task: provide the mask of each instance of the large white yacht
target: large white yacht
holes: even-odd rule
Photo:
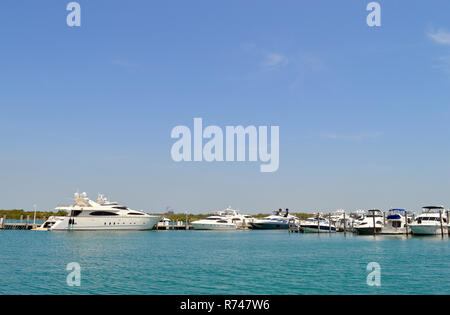
[[[422,208],[422,212],[410,225],[411,230],[413,234],[418,235],[431,235],[448,234],[448,224],[446,216],[445,209],[443,206],[427,206]]]
[[[207,218],[195,221],[191,223],[193,228],[196,230],[235,230],[239,228],[248,228],[254,219],[251,215],[244,215],[235,210],[230,207],[229,206],[226,210],[217,212],[212,216],[207,217]]]
[[[104,196],[100,194],[96,203],[88,198],[86,193],[75,193],[74,198],[75,204],[70,206],[59,206],[54,209],[58,211],[66,211],[68,216],[52,216],[41,225],[40,229],[55,231],[63,231],[96,230],[151,230],[161,218],[157,216],[150,215],[141,211],[132,210],[125,206],[120,205],[116,202],[111,202]]]
[[[300,221],[297,217],[289,214],[289,210],[287,208],[284,212],[280,209],[274,213],[274,214],[259,220],[255,220],[250,223],[253,229],[289,229],[290,225],[294,225],[299,226]]]
[[[361,235],[371,235],[380,233],[383,227],[383,214],[381,210],[376,209],[368,210],[366,214],[358,220],[354,222],[354,231]]]

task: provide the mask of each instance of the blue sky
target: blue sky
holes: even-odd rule
[[[400,207],[416,209],[427,203],[450,205],[449,123],[450,119],[450,7],[449,1],[379,1],[382,8],[382,27],[370,29],[366,23],[366,1],[122,1],[80,0],[83,26],[73,29],[66,25],[66,1],[33,1],[5,0],[0,3],[0,143],[0,208],[31,208],[34,203],[49,210],[61,202],[67,202],[77,188],[93,197],[100,192],[133,208],[155,211],[171,208],[177,211],[203,212],[231,206],[249,212],[265,212],[281,207],[299,211]],[[280,125],[280,167],[277,173],[259,173],[259,163],[176,163],[171,160],[171,129],[178,125],[192,126],[194,117],[202,117],[205,125]]]

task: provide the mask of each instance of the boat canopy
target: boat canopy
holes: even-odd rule
[[[426,207],[422,207],[422,213],[434,213],[445,212],[445,208],[442,206],[424,206]]]

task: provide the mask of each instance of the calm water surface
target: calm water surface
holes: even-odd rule
[[[450,294],[450,239],[437,237],[380,237],[343,235],[289,234],[285,231],[246,231],[224,232],[185,231],[111,232],[60,232],[0,231],[0,294]],[[69,287],[66,283],[66,264],[77,261],[81,266],[81,287]],[[366,267],[369,262],[378,262],[381,266],[381,287],[369,287],[366,283],[367,272]]]

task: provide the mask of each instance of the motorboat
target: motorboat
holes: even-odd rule
[[[63,211],[67,212],[67,216],[50,216],[39,228],[39,230],[62,231],[76,231],[99,230],[152,230],[161,218],[158,216],[148,214],[142,211],[133,210],[116,202],[111,202],[103,195],[99,194],[96,202],[90,200],[85,192],[81,193],[76,192],[74,196],[75,205],[55,207],[55,211]]]
[[[341,209],[340,210],[336,210],[334,213],[333,212],[329,218],[329,220],[333,226],[335,226],[338,232],[345,231],[343,230],[350,231],[352,228],[352,223],[353,219],[350,215],[346,214],[345,210]]]
[[[233,210],[230,206],[226,210],[217,212],[213,215],[203,219],[192,222],[192,227],[196,230],[232,230],[248,228],[254,219],[251,215],[245,215],[240,213],[236,210]]]
[[[410,225],[411,230],[414,235],[441,235],[448,234],[448,225],[445,208],[442,206],[424,206],[422,210],[421,214],[415,218],[415,219]]]
[[[354,222],[354,231],[360,235],[368,235],[379,234],[383,227],[383,214],[381,210],[376,209],[372,209],[367,211],[364,216],[360,218]]]
[[[319,215],[317,216],[311,217],[306,220],[300,222],[301,230],[305,233],[332,233],[337,231],[336,227],[331,223],[330,223],[329,219],[323,218],[323,217]]]
[[[289,214],[289,208],[284,211],[281,209],[278,210],[271,215],[263,218],[264,219],[255,220],[250,223],[252,229],[288,229],[293,226],[299,226],[300,220],[295,216]]]
[[[412,222],[412,218],[409,214],[405,209],[390,209],[385,216],[385,223],[380,233],[383,234],[390,234],[394,235],[401,234],[410,234],[411,230],[409,226]]]

